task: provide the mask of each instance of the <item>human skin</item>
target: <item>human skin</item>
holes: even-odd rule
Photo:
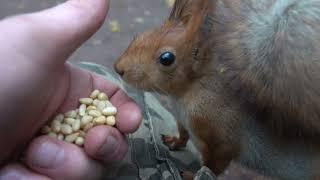
[[[119,161],[123,158],[128,149],[125,134],[134,132],[138,127],[141,121],[141,113],[139,107],[119,88],[95,74],[74,67],[65,61],[78,47],[98,30],[106,18],[109,5],[109,0],[71,0],[50,9],[39,12],[10,17],[0,21],[0,80],[1,84],[0,91],[0,179],[30,179],[34,180],[59,179],[77,180],[86,179],[99,179],[106,171],[103,165]],[[93,89],[100,89],[109,95],[112,103],[118,108],[117,121],[117,128],[102,126],[95,127],[88,132],[83,149],[73,145],[46,136],[34,137],[37,132],[54,114],[76,108],[79,98],[88,96]],[[14,162],[14,158],[23,153],[22,161]]]

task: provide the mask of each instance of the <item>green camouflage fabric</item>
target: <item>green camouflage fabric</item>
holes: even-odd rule
[[[195,148],[190,141],[185,149],[177,151],[169,151],[167,147],[162,143],[161,134],[172,135],[177,135],[177,130],[175,121],[173,115],[161,104],[164,100],[159,101],[159,96],[151,93],[139,91],[124,84],[112,70],[96,64],[82,62],[77,65],[84,69],[94,72],[101,75],[106,79],[119,85],[132,98],[133,98],[140,107],[143,113],[143,121],[138,131],[132,134],[128,135],[129,151],[123,162],[108,168],[108,180],[114,179],[119,180],[181,180],[180,172],[185,171],[189,171],[195,174],[195,180],[212,180],[216,178],[208,168],[200,166],[200,162],[196,153]]]

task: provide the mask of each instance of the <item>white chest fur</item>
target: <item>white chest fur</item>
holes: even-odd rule
[[[190,122],[190,115],[188,109],[188,107],[182,102],[176,99],[170,99],[172,100],[172,104],[174,108],[171,110],[173,115],[174,115],[175,119],[183,128],[187,130],[190,137],[192,149],[196,151],[193,152],[197,154],[200,156],[199,149],[198,149],[200,146],[199,142],[200,142],[196,137],[193,132],[192,129]]]

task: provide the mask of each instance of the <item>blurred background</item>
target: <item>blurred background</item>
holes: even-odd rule
[[[143,31],[159,25],[167,17],[174,0],[111,0],[109,15],[101,29],[80,48],[76,51],[70,59],[70,61],[76,62],[83,61],[87,61],[96,63],[111,67],[116,59],[128,45],[135,34],[143,32]],[[0,20],[2,18],[20,13],[27,13],[48,8],[63,2],[62,0],[8,0],[6,1],[2,0],[0,3]]]

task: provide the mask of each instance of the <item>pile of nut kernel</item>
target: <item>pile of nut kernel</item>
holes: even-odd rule
[[[85,136],[89,129],[99,125],[104,125],[115,126],[116,122],[115,116],[117,112],[117,108],[113,106],[109,100],[108,96],[104,93],[98,90],[94,90],[91,94],[89,98],[83,98],[79,99],[80,105],[78,109],[69,111],[63,114],[59,114],[54,117],[52,121],[51,121],[41,129],[41,134],[45,134],[58,139],[66,142],[73,143],[79,146],[83,146],[85,138]]]

